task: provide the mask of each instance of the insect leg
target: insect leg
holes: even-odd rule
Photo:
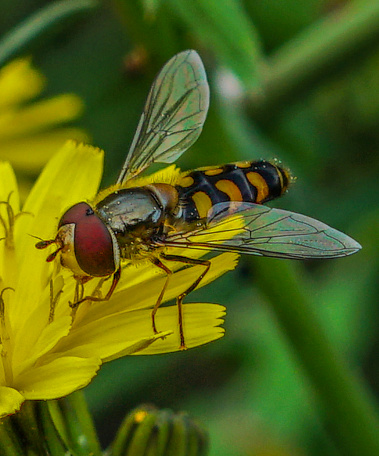
[[[113,275],[112,283],[107,293],[104,297],[89,296],[85,296],[85,297],[75,301],[74,303],[70,303],[70,308],[74,308],[78,307],[81,303],[87,300],[90,301],[96,301],[94,302],[103,301],[108,301],[111,297],[120,279],[121,273],[121,267],[119,267],[115,272]],[[76,291],[76,295],[78,294]]]
[[[205,267],[204,271],[200,274],[198,278],[192,283],[190,287],[177,297],[176,302],[177,302],[178,310],[179,329],[180,335],[180,349],[186,349],[183,327],[183,311],[182,307],[183,299],[196,288],[209,270],[212,263],[208,260],[188,258],[175,255],[167,255],[162,252],[161,257],[169,261],[173,261],[191,265],[201,265]]]
[[[152,323],[154,334],[158,333],[155,322],[155,316],[159,307],[160,307],[164,294],[168,284],[170,278],[172,274],[172,271],[160,261],[158,257],[154,257],[150,259],[152,263],[163,270],[167,275],[166,280],[154,307],[152,311],[151,318],[152,316]]]

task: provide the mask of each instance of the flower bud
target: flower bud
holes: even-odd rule
[[[206,456],[208,448],[208,437],[206,432],[193,420],[185,413],[175,413],[167,409],[159,410],[153,406],[149,405],[143,405],[133,410],[124,420],[112,445],[110,453],[113,456]]]

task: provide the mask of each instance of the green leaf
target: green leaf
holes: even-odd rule
[[[8,61],[25,52],[30,52],[32,46],[39,40],[51,33],[58,30],[60,31],[63,24],[95,8],[99,3],[95,0],[62,0],[48,4],[44,8],[39,10],[5,35],[0,42],[0,67],[7,63]]]
[[[259,69],[262,58],[258,35],[251,21],[238,0],[226,0],[222,1],[212,0],[194,0],[189,2],[185,0],[170,0],[170,7],[186,24],[199,41],[203,43],[204,47],[211,48],[220,62],[234,71],[246,88],[256,90],[260,85]]]

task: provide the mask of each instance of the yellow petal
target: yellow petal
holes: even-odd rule
[[[157,340],[167,336],[171,334],[171,330],[155,335],[151,327],[146,326],[143,322],[147,320],[151,322],[151,313],[144,311],[138,311],[135,316],[134,313],[126,313],[102,319],[98,324],[87,325],[71,332],[68,336],[61,340],[59,344],[40,361],[47,362],[60,355],[86,358],[93,356],[98,356],[104,361],[132,354],[145,348]]]
[[[23,170],[24,172],[33,173],[41,169],[53,155],[53,152],[60,149],[69,138],[81,142],[88,142],[88,136],[83,130],[76,128],[58,128],[51,131],[40,133],[6,141],[0,142],[0,156],[5,160],[9,160],[14,168]]]
[[[151,314],[151,310],[139,310],[132,312],[125,311],[105,317],[87,324],[82,324],[77,328],[72,330],[68,336],[61,340],[49,356],[54,356],[54,353],[64,353],[71,356],[85,356],[95,355],[100,357],[104,360],[111,359],[121,356],[126,352],[130,355],[134,350],[129,349],[137,344],[147,342],[154,337]],[[183,311],[186,343],[188,348],[204,344],[223,336],[224,329],[217,327],[224,321],[220,319],[225,313],[225,308],[217,304],[184,304]],[[157,313],[156,322],[159,331],[172,333],[174,335],[167,335],[164,340],[151,341],[148,348],[143,349],[141,353],[147,353],[146,350],[156,353],[177,351],[180,345],[178,329],[178,309],[176,305],[160,308]]]
[[[87,385],[95,375],[100,366],[101,362],[99,359],[94,357],[90,358],[63,357],[54,359],[51,363],[33,368],[24,372],[14,380],[14,387],[27,399],[52,399],[64,396]]]
[[[22,403],[24,402],[25,398],[20,392],[15,389],[7,387],[1,386],[0,389],[0,418],[4,418],[6,416],[14,413],[20,409]]]
[[[13,61],[8,64],[0,70],[0,109],[21,103],[34,97],[40,93],[44,85],[45,80],[41,73],[34,69],[32,66],[29,58],[21,58]]]
[[[49,99],[45,99],[31,104],[26,107],[18,109],[9,109],[0,114],[0,137],[4,140],[29,134],[42,131],[50,127],[73,119],[79,116],[83,109],[83,104],[80,98],[73,94],[63,94]]]
[[[16,178],[11,165],[6,161],[0,161],[0,201],[4,202],[9,200],[15,214],[19,211],[18,190],[17,185]],[[11,195],[11,198],[8,197]]]
[[[5,377],[6,379],[4,367],[4,363],[5,362],[0,362],[0,385],[5,385],[6,383]],[[3,344],[0,344],[0,354],[3,354],[3,350],[4,350]],[[3,361],[3,358],[1,358],[2,360]]]
[[[104,359],[103,362],[108,362],[115,359],[140,352],[148,347],[154,342],[161,339],[164,339],[173,333],[170,331],[165,332],[160,332],[160,333],[148,338],[137,341],[134,345],[131,345],[124,350],[120,352],[115,353],[107,358]]]
[[[78,144],[73,141],[67,141],[57,154],[52,157],[39,177],[22,210],[33,213],[38,221],[34,223],[43,237],[47,231],[51,236],[56,228],[57,222],[56,218],[61,216],[64,209],[77,202],[93,198],[98,189],[102,175],[103,151],[88,145]],[[45,223],[49,224],[46,228]]]
[[[125,310],[116,314],[108,315],[100,319],[84,324],[82,323],[71,329],[70,333],[59,342],[48,356],[56,356],[60,354],[83,357],[96,356],[102,359],[110,358],[116,353],[127,351],[141,341],[143,342],[155,337],[151,325],[151,311],[143,311],[129,312]],[[145,325],[147,320],[150,324]]]
[[[92,321],[97,321],[106,315],[117,314],[122,310],[131,311],[146,308],[152,308],[155,304],[164,284],[166,278],[165,274],[159,272],[148,281],[148,286],[139,284],[129,287],[127,277],[127,271],[125,271],[125,276],[126,280],[122,281],[110,301],[106,303],[102,302],[88,304],[88,308],[84,306],[78,308],[77,321],[74,323],[86,324]],[[168,301],[177,297],[191,285],[199,276],[204,270],[204,266],[195,266],[176,272],[170,279],[168,287],[164,296],[164,302]],[[235,268],[237,263],[238,255],[233,253],[224,253],[216,257],[211,260],[211,268],[200,283],[198,289],[211,282],[226,272]],[[157,268],[152,265],[153,270]]]
[[[18,367],[14,371],[14,375],[17,376],[23,371],[32,367],[34,363],[46,353],[53,349],[60,339],[66,336],[69,332],[71,325],[71,319],[69,316],[56,319],[51,323],[47,325],[47,316],[40,307],[37,312],[34,312],[29,320],[34,322],[24,329],[20,328],[14,337],[13,364]],[[43,315],[38,316],[38,313]],[[40,320],[37,323],[36,319]]]
[[[6,230],[9,230],[9,214],[6,202],[10,204],[14,214],[17,214],[19,210],[19,196],[16,179],[12,168],[8,162],[4,162],[0,161],[0,212],[2,219],[6,222],[6,227],[0,222],[0,270],[0,277],[2,280],[6,280],[5,276],[7,272],[11,272],[12,275],[16,274],[16,271],[10,271],[14,262],[15,260],[14,252],[10,252],[6,244],[5,238],[11,236]]]
[[[221,338],[224,334],[225,330],[219,325],[223,324],[223,317],[225,314],[225,307],[216,304],[204,303],[190,303],[183,306],[183,325],[186,348],[191,348],[202,345]],[[147,348],[135,353],[137,355],[167,353],[180,350],[180,341],[178,319],[178,315],[176,305],[159,309],[156,316],[156,322],[158,330],[168,330],[173,331],[173,334],[152,344]]]

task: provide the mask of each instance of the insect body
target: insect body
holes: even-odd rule
[[[334,258],[351,254],[362,248],[357,242],[340,232],[306,216],[261,205],[281,195],[287,188],[291,177],[288,172],[275,164],[263,160],[203,168],[179,175],[174,182],[155,182],[145,186],[132,185],[136,176],[154,162],[172,163],[196,141],[203,127],[209,104],[209,89],[201,59],[195,51],[185,51],[173,57],[163,68],[152,85],[137,131],[115,187],[92,205],[82,201],[68,209],[62,216],[55,239],[39,242],[36,248],[44,248],[54,243],[59,247],[46,259],[51,262],[59,252],[62,265],[71,269],[79,283],[84,283],[91,278],[114,276],[108,292],[104,298],[89,296],[79,300],[76,305],[87,299],[93,301],[109,299],[117,285],[121,274],[122,260],[148,260],[167,274],[166,281],[152,312],[152,326],[156,334],[155,315],[161,303],[172,271],[168,265],[173,261],[188,265],[204,265],[204,271],[192,285],[177,298],[181,348],[185,348],[182,317],[182,303],[185,296],[196,288],[209,269],[211,261],[170,254],[170,247],[234,252],[295,259],[316,258]],[[228,235],[225,241],[225,225],[230,222],[232,216],[240,221],[236,228],[228,228]],[[207,237],[210,228],[213,233],[212,238]]]
[[[254,162],[243,162],[216,167],[200,168],[189,173],[183,177],[178,186],[180,207],[181,207],[180,216],[187,222],[206,218],[210,209],[217,204],[232,201],[239,202],[264,203],[282,195],[288,187],[290,177],[288,172],[275,164],[263,160]]]

